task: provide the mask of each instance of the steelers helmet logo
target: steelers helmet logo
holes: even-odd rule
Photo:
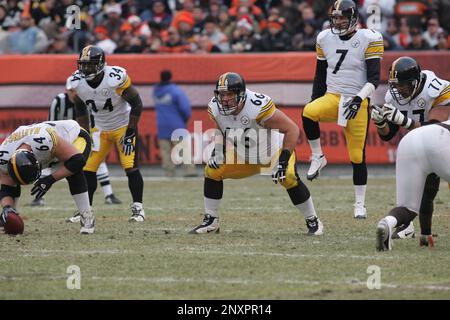
[[[359,47],[360,43],[360,41],[356,39],[357,40],[352,41],[351,45],[354,49],[355,48]]]
[[[245,115],[241,117],[240,120],[242,125],[248,125],[250,121],[250,118],[249,120],[248,116]]]
[[[419,98],[421,99],[418,99],[417,103],[418,107],[423,108],[425,107],[426,103],[424,99],[423,98]]]

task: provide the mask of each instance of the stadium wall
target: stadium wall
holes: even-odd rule
[[[107,58],[109,65],[119,65],[126,68],[143,99],[144,111],[139,127],[140,145],[139,156],[142,164],[158,164],[160,160],[155,124],[155,115],[151,98],[153,85],[159,81],[159,72],[164,69],[171,69],[173,73],[173,80],[181,85],[189,97],[194,108],[193,115],[188,127],[193,133],[195,121],[200,121],[203,132],[213,126],[207,115],[205,107],[211,97],[217,76],[228,71],[234,71],[243,74],[251,90],[263,92],[272,97],[275,103],[302,127],[300,119],[301,109],[310,99],[315,69],[315,53],[285,53],[283,54],[245,54],[197,55],[185,54],[163,55],[114,55]],[[11,55],[0,57],[0,124],[0,141],[19,125],[46,120],[51,99],[58,93],[63,91],[65,82],[69,74],[75,71],[77,56],[73,55]],[[397,57],[407,54],[417,59],[424,69],[431,69],[441,78],[450,79],[450,53],[442,52],[408,52],[387,52],[382,63],[382,83],[374,95],[374,103],[382,103],[387,88],[386,83],[389,66]],[[321,124],[323,146],[329,163],[349,163],[343,130],[334,123]],[[398,138],[388,143],[382,141],[378,138],[375,127],[371,124],[367,140],[366,155],[367,162],[373,164],[385,164],[394,162]],[[208,142],[208,134],[194,133],[193,147],[196,152],[196,161],[200,164],[202,147]],[[303,131],[298,143],[297,158],[305,162],[310,154]],[[117,154],[112,153],[107,161],[117,163]]]

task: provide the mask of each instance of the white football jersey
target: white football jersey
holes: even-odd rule
[[[83,100],[86,105],[92,112],[94,119],[96,128],[102,130],[111,131],[128,125],[130,112],[131,108],[127,102],[121,97],[122,92],[131,85],[131,79],[127,74],[125,69],[117,66],[105,66],[104,71],[104,76],[101,82],[96,88],[92,88],[87,82],[82,74],[78,70],[67,79],[66,86],[67,90],[74,89],[79,97]]]
[[[75,120],[62,120],[60,121],[50,121],[23,126],[18,127],[17,129],[6,138],[0,146],[0,169],[7,172],[7,164],[14,152],[18,149],[20,145],[25,144],[29,145],[36,158],[41,165],[42,169],[48,168],[49,164],[58,161],[53,155],[54,149],[58,143],[58,139],[60,138],[72,143],[77,139],[80,131],[80,126]]]
[[[446,105],[444,104],[450,103],[450,82],[437,77],[434,72],[427,70],[422,71],[426,76],[425,85],[420,93],[406,105],[399,105],[388,90],[385,96],[385,102],[391,104],[401,111],[403,114],[412,119],[420,122],[427,121],[429,112],[433,107],[439,104]]]
[[[224,115],[220,114],[217,101],[215,97],[211,99],[208,105],[208,112],[210,116],[216,123],[227,139],[227,143],[231,143],[234,147],[240,160],[250,164],[268,164],[274,156],[278,155],[278,152],[282,145],[284,135],[276,130],[272,130],[264,128],[264,122],[272,117],[276,110],[275,105],[270,97],[247,89],[244,107],[238,115]]]
[[[366,59],[382,58],[384,51],[383,36],[378,32],[371,29],[360,29],[348,40],[341,40],[339,36],[333,33],[328,29],[320,32],[317,37],[316,46],[317,59],[322,60],[326,60],[328,65],[326,82],[327,86],[327,92],[349,96],[353,96],[357,94],[367,82],[367,74]]]

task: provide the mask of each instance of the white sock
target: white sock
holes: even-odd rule
[[[106,184],[108,185],[104,185],[102,186],[102,190],[103,192],[105,197],[109,196],[109,195],[113,194],[113,193],[112,189],[111,184]]]
[[[221,200],[219,199],[213,199],[205,197],[204,196],[205,214],[208,214],[213,217],[218,217],[218,213],[219,205]]]
[[[311,195],[305,202],[295,205],[299,210],[304,215],[305,219],[309,218],[313,216],[317,216],[312,199]]]
[[[397,219],[395,217],[391,216],[387,216],[383,219],[385,219],[388,224],[388,225],[391,230],[397,226]]]
[[[89,199],[88,192],[85,192],[83,193],[72,195],[78,209],[80,213],[90,211],[91,209],[89,202]]]
[[[354,186],[355,190],[355,199],[357,204],[361,204],[363,207],[365,204],[365,196],[367,185],[356,185]]]
[[[308,140],[308,142],[310,146],[312,153],[322,155],[323,153],[321,146],[320,139],[319,137],[318,139],[310,140]]]

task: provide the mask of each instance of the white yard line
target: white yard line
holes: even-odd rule
[[[271,279],[257,280],[246,278],[225,278],[221,279],[217,278],[213,279],[209,278],[187,278],[165,277],[123,277],[111,276],[107,277],[97,276],[90,276],[83,275],[83,284],[90,280],[95,281],[101,281],[110,283],[119,282],[124,282],[130,285],[143,282],[156,284],[165,283],[198,283],[221,284],[256,285],[278,284],[299,285],[307,285],[316,286],[320,285],[337,286],[344,286],[346,285],[367,287],[367,282],[356,279],[340,280],[342,281],[328,280],[319,281],[309,280],[283,279]],[[381,289],[385,288],[396,289],[404,289],[440,291],[450,291],[450,286],[435,284],[413,284],[407,285],[391,283],[381,283]],[[0,275],[0,281],[30,281],[30,277],[34,280],[62,280],[67,279],[67,275],[42,275],[30,274],[23,276],[4,276]]]

